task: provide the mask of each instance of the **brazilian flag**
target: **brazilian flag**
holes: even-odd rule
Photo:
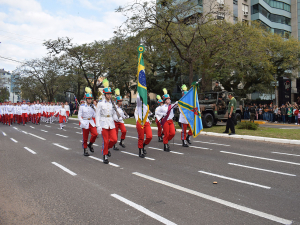
[[[193,137],[194,137],[198,136],[203,129],[202,121],[201,116],[198,99],[197,88],[196,86],[192,86],[192,88],[178,101],[178,105],[181,110],[181,111],[188,122],[190,126],[193,133]]]
[[[138,118],[138,122],[143,126],[145,123],[148,117],[149,109],[149,107],[147,103],[147,91],[146,78],[144,60],[143,58],[144,46],[140,45],[138,48],[139,56],[138,66],[137,81],[137,100]]]

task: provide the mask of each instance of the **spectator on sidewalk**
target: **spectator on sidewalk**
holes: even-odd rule
[[[296,103],[295,104],[293,111],[293,115],[295,116],[295,124],[298,125],[299,125],[298,120],[299,109]]]
[[[252,105],[249,110],[250,112],[250,122],[253,121],[253,124],[255,119],[256,110],[254,105]]]
[[[273,109],[274,111],[274,121],[275,123],[279,122],[278,119],[278,110],[279,112],[278,107],[277,105],[274,105]]]
[[[292,122],[293,108],[291,105],[292,104],[288,104],[287,110],[288,122],[290,125]]]
[[[286,117],[286,108],[284,104],[283,103],[280,109],[281,113],[282,123],[285,124],[286,120],[285,115]]]

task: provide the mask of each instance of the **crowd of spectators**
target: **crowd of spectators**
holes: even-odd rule
[[[244,110],[244,119],[250,119],[251,114],[253,115],[255,120],[262,120],[267,121],[273,123],[286,123],[290,124],[294,123],[298,125],[300,125],[300,116],[299,112],[300,108],[300,105],[296,103],[292,104],[288,102],[279,106],[271,104],[261,104],[257,105],[254,103],[249,105],[245,105]]]

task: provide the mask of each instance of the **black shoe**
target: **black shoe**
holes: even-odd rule
[[[230,133],[228,132],[224,131],[226,132],[222,132],[225,133]]]
[[[190,136],[191,137],[189,134],[186,138],[186,141],[190,144],[192,144],[190,140]]]
[[[94,150],[92,146],[93,143],[90,143],[86,146],[88,146],[90,151],[94,153]]]
[[[119,150],[119,148],[117,148],[114,144],[113,150]]]
[[[164,151],[169,152],[170,150],[168,144],[164,144]]]
[[[105,164],[109,164],[108,158],[107,155],[103,155],[103,163]]]
[[[186,144],[185,140],[182,140],[182,147],[190,147]]]
[[[126,147],[123,143],[124,139],[121,139],[120,143],[118,144],[122,147],[125,148]]]
[[[162,137],[158,137],[158,142],[163,142],[163,138]]]
[[[89,156],[89,154],[87,150],[88,149],[84,149],[84,156]]]
[[[108,153],[107,156],[110,157],[111,157],[111,153],[108,149]]]
[[[235,133],[231,133],[228,135],[235,135]]]
[[[139,156],[140,158],[144,158],[145,157],[143,153],[142,155],[142,150],[144,150],[139,148]]]

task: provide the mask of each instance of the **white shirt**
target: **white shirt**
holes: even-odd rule
[[[163,104],[165,105],[161,106],[158,110],[158,113],[163,115],[164,116],[168,115],[167,114],[169,105]],[[175,107],[170,111],[170,113],[167,120],[172,120],[174,116],[174,114],[173,110]],[[174,105],[176,104],[171,104],[171,109]]]
[[[14,114],[14,106],[12,105],[8,105],[7,104],[6,109],[7,114]]]
[[[162,118],[163,114],[159,112],[159,108],[163,106],[158,106],[155,110],[155,116],[158,121]]]
[[[34,113],[37,114],[38,113],[42,113],[42,106],[39,104],[35,104],[34,107]]]
[[[64,108],[60,108],[58,112],[56,113],[59,113],[60,116],[66,116],[66,109]]]
[[[115,127],[114,119],[113,118],[116,113],[112,106],[112,105],[111,101],[107,102],[108,101],[104,100],[103,101],[98,103],[97,105],[96,114],[96,126],[101,128],[108,129],[114,129]]]
[[[184,124],[188,124],[188,122],[184,116],[180,108],[179,107],[180,113],[179,118],[179,122]]]
[[[49,108],[49,112],[53,113],[55,110],[53,105],[50,105]]]
[[[28,105],[24,104],[23,105],[22,103],[21,108],[22,113],[27,113],[28,111]]]
[[[17,105],[16,108],[16,114],[21,115],[22,115],[22,109],[20,105]]]
[[[81,104],[78,114],[78,118],[80,122],[80,127],[84,129],[89,129],[89,125],[90,123],[92,127],[94,127],[96,126],[94,122],[93,118],[95,118],[96,114],[95,110],[90,106],[89,106],[86,104],[82,105]]]
[[[127,118],[124,113],[124,112],[121,107],[120,107],[116,105],[117,110],[121,117],[122,118],[118,118],[116,113],[113,118],[115,122],[125,123],[124,122],[124,120],[122,120]]]
[[[138,115],[139,117],[137,106],[135,109],[134,117],[135,115],[136,122],[138,122]],[[149,119],[147,118],[146,122],[149,122],[150,123]],[[146,115],[146,111],[144,111],[145,116]],[[140,119],[142,119],[141,117]]]
[[[66,110],[66,111],[70,112],[70,108],[69,105],[64,105],[64,107]]]

